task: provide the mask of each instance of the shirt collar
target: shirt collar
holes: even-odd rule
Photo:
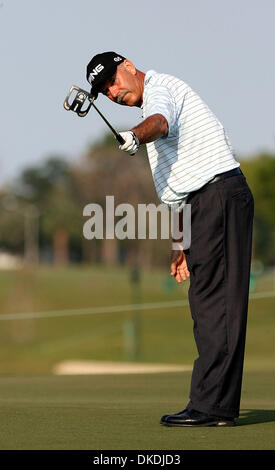
[[[144,97],[144,92],[146,87],[150,80],[153,75],[157,73],[157,72],[153,70],[150,70],[146,72],[144,80],[144,88],[143,95]],[[141,108],[143,108],[143,104],[142,102]]]
[[[152,76],[152,75],[156,74],[156,71],[152,70],[150,70],[146,72],[145,76],[145,80],[144,82],[145,86],[148,84]]]

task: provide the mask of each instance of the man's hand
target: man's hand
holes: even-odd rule
[[[133,155],[138,151],[139,147],[139,141],[136,135],[131,131],[127,131],[125,132],[121,132],[120,134],[124,140],[125,142],[124,144],[119,146],[120,149],[124,151],[130,153],[128,154]]]
[[[183,250],[172,250],[171,255],[171,276],[174,276],[177,282],[180,283],[190,277],[190,274],[187,266],[186,259],[185,255]]]

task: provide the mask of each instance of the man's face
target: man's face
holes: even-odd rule
[[[140,106],[142,102],[143,84],[141,84],[134,66],[130,61],[124,61],[124,63],[117,67],[117,70],[113,77],[109,79],[103,84],[101,88],[101,92],[105,95],[111,100],[119,104],[127,106]]]

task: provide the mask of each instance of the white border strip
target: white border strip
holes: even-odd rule
[[[124,312],[141,310],[156,309],[170,307],[177,307],[184,306],[189,304],[188,300],[184,300],[182,301],[176,301],[153,303],[133,304],[116,306],[104,307],[88,308],[69,310],[63,310],[43,312],[31,313],[24,313],[6,314],[0,315],[0,320],[26,319],[37,318],[59,317],[65,316],[86,315],[95,314]]]
[[[83,315],[88,315],[108,313],[113,313],[133,311],[137,311],[158,309],[170,307],[180,307],[189,305],[188,299],[182,300],[165,302],[136,304],[123,305],[117,306],[88,308],[68,310],[62,310],[41,312],[27,313],[0,314],[0,321],[9,320],[39,319],[42,318],[59,317]],[[250,300],[257,299],[275,297],[275,290],[270,292],[255,293],[250,294]]]

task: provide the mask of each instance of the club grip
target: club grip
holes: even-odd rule
[[[125,141],[121,135],[119,134],[117,134],[116,137],[117,141],[122,145],[126,142]]]

